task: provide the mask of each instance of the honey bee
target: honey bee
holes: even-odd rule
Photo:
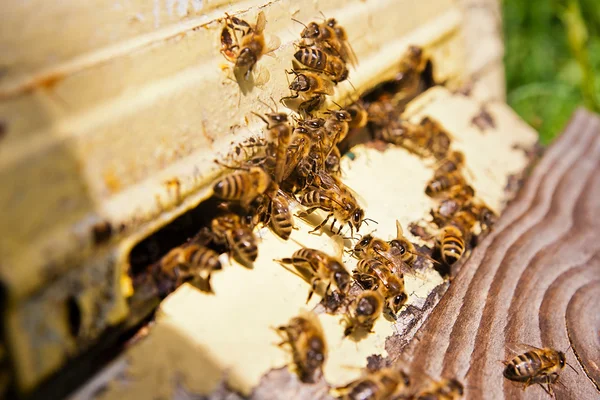
[[[375,258],[364,258],[359,261],[354,272],[354,279],[365,289],[379,291],[385,300],[385,305],[384,312],[394,319],[396,315],[408,299],[405,289],[403,273],[393,273],[391,269],[382,261]]]
[[[290,237],[293,227],[293,217],[289,207],[289,202],[282,192],[278,192],[271,200],[269,218],[270,224],[273,231],[284,240],[286,240]]]
[[[160,266],[161,272],[175,281],[178,287],[184,280],[194,279],[201,290],[208,292],[213,292],[210,282],[212,271],[221,269],[221,264],[219,260],[219,254],[212,250],[201,245],[192,243],[175,248],[165,255],[161,260]]]
[[[428,117],[426,117],[421,120],[420,125],[425,132],[426,132],[427,142],[424,147],[429,151],[432,156],[439,160],[446,158],[451,142],[451,137],[438,122]]]
[[[358,62],[356,55],[349,42],[347,33],[345,29],[340,25],[337,22],[334,18],[330,18],[325,21],[326,26],[327,26],[333,30],[338,43],[339,50],[336,51],[345,62],[349,62],[351,65],[356,66]]]
[[[475,211],[478,216],[478,218],[481,228],[482,232],[489,231],[496,222],[498,218],[494,211],[490,209],[486,204],[476,205]]]
[[[363,108],[360,104],[355,103],[345,109],[350,115],[351,119],[348,124],[350,129],[359,129],[365,127],[367,124],[369,119],[369,115],[368,111]]]
[[[426,187],[425,192],[429,197],[436,197],[445,192],[457,186],[463,186],[467,184],[461,172],[459,171],[455,171],[453,172],[436,176],[429,181]]]
[[[349,112],[345,110],[336,110],[334,111],[329,111],[330,116],[326,120],[324,126],[326,132],[330,139],[329,145],[330,145],[326,155],[328,155],[331,148],[337,144],[345,138],[349,130],[349,122],[353,120]]]
[[[385,241],[370,235],[365,235],[354,247],[352,251],[354,257],[362,259],[374,258],[382,262],[384,265],[397,274],[401,274],[403,270],[406,270],[405,264],[402,260],[402,256],[399,248],[397,248],[395,243]]]
[[[505,368],[503,373],[504,377],[510,380],[518,382],[524,382],[524,389],[532,384],[537,383],[548,393],[552,395],[552,389],[550,385],[558,380],[558,374],[567,364],[564,352],[555,350],[551,348],[538,348],[533,346],[523,345],[519,347],[525,347],[528,351],[518,355],[510,360],[504,362]],[[543,386],[543,382],[547,384],[547,388]],[[573,367],[569,365],[575,372],[577,372]]]
[[[347,79],[349,72],[343,60],[336,56],[327,53],[315,47],[304,47],[306,48],[301,48],[294,54],[294,58],[301,64],[310,69],[317,71],[323,72],[331,77],[331,79],[334,83],[338,83]],[[298,70],[302,68],[294,68]]]
[[[404,99],[408,100],[414,97],[419,93],[421,82],[421,73],[424,71],[426,64],[422,48],[413,45],[409,47],[402,57],[401,59],[399,72],[396,78],[396,84],[400,86],[399,92]]]
[[[243,265],[248,267],[251,266],[258,256],[258,251],[256,239],[251,228],[244,223],[239,215],[232,213],[228,213],[214,218],[211,222],[211,228],[213,240],[218,244],[227,245],[229,249],[233,252],[239,262]]]
[[[337,188],[317,189],[309,190],[303,194],[300,200],[301,204],[307,207],[306,214],[310,214],[317,209],[321,209],[330,213],[323,221],[310,232],[313,233],[322,228],[333,217],[331,228],[332,232],[336,222],[340,222],[338,233],[339,235],[345,224],[349,225],[352,237],[355,228],[358,232],[364,220],[364,210],[359,206],[357,201],[351,193],[343,188],[335,187]]]
[[[307,299],[307,303],[311,299],[313,294],[317,289],[320,282],[328,282],[323,295],[328,296],[332,283],[344,296],[348,292],[351,282],[351,277],[344,265],[341,261],[319,250],[307,248],[302,248],[293,253],[292,257],[279,260],[280,263],[293,265],[303,279],[311,284],[311,289]]]
[[[247,170],[235,171],[219,179],[213,186],[213,194],[217,197],[221,199],[233,201],[239,201],[242,207],[247,208],[255,198],[266,191],[271,182],[270,176],[260,167],[252,167]]]
[[[326,95],[331,95],[334,93],[333,82],[327,79],[324,79],[318,72],[304,71],[301,74],[293,70],[291,71],[285,71],[289,74],[294,74],[295,78],[289,86],[289,89],[294,93],[290,96],[286,96],[281,99],[282,102],[293,99],[301,98],[302,102],[298,107],[298,110],[308,113],[317,108],[323,103]]]
[[[457,380],[452,378],[450,379],[443,379],[437,382],[433,382],[413,397],[417,400],[456,400],[462,398],[464,391],[464,386]]]
[[[333,176],[339,176],[340,172],[340,168],[341,154],[339,149],[337,146],[333,146],[332,150],[327,156],[325,160],[324,166],[326,171]]]
[[[404,372],[396,368],[391,367],[387,367],[374,371],[370,371],[363,376],[343,387],[334,389],[340,400],[382,400],[403,398],[407,397],[411,382],[409,376]]]
[[[288,115],[282,112],[280,113],[274,110],[270,113],[266,114],[266,119],[258,114],[255,114],[267,124],[269,135],[272,141],[277,143],[275,154],[275,169],[274,173],[275,177],[275,181],[278,185],[284,177],[287,149],[290,143],[292,135],[292,129],[288,121]]]
[[[437,210],[432,213],[434,217],[434,221],[438,226],[442,225],[441,221],[447,220],[462,208],[467,206],[472,200],[475,194],[474,189],[469,185],[460,185],[450,188],[441,198]]]
[[[234,16],[227,15],[226,20],[226,24],[223,28],[221,34],[221,52],[227,60],[235,64],[234,71],[237,76],[242,76],[247,80],[254,67],[262,55],[268,52],[266,43],[265,42],[264,31],[266,24],[266,17],[262,11],[257,15],[256,25],[251,25],[245,21]],[[239,41],[237,37],[236,31],[240,31],[243,35]]]
[[[295,370],[302,382],[309,383],[313,383],[322,375],[322,369],[327,357],[327,345],[320,322],[316,314],[309,312],[304,312],[299,316],[292,318],[287,325],[277,327],[277,333],[282,337],[283,341],[279,346],[289,346],[291,352]]]
[[[372,290],[360,292],[354,302],[354,307],[352,307],[344,317],[345,325],[344,336],[349,336],[357,332],[362,332],[371,333],[374,325],[376,321],[382,313],[384,306],[384,300],[382,296],[379,292]]]
[[[447,156],[447,157],[440,161],[435,171],[435,175],[438,176],[454,172],[461,169],[465,164],[465,157],[463,153],[459,151],[451,151]]]

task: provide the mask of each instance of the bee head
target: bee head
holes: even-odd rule
[[[343,293],[347,293],[348,290],[350,286],[351,280],[351,278],[349,274],[344,270],[339,270],[341,271],[336,271],[334,274],[334,280],[336,284],[336,285]]]
[[[313,39],[318,37],[320,32],[319,25],[315,22],[310,22],[305,28],[302,32],[301,35],[302,38]]]
[[[361,208],[357,208],[353,213],[351,222],[354,227],[358,230],[359,230],[361,225],[364,218],[364,212]]]
[[[237,59],[236,64],[237,67],[249,67],[254,65],[257,61],[257,57],[255,53],[250,48],[246,47],[240,53]]]
[[[271,113],[267,114],[267,116],[270,121],[274,123],[283,123],[287,122],[288,118],[288,115],[285,113]]]
[[[335,27],[337,23],[336,19],[332,18],[330,18],[326,20],[326,25],[331,28],[333,28]]]
[[[294,91],[302,91],[300,92],[308,91],[310,88],[310,84],[308,78],[303,74],[299,74],[290,85],[289,88]]]
[[[373,315],[376,311],[377,307],[377,299],[372,296],[368,297],[366,296],[361,298],[358,302],[356,309],[356,314],[360,316],[369,316]]]
[[[402,292],[388,299],[387,303],[388,307],[393,313],[394,315],[398,313],[398,312],[408,299],[407,295],[403,292]]]
[[[338,121],[343,122],[348,122],[352,120],[352,116],[351,115],[348,111],[344,110],[333,111],[333,115]]]

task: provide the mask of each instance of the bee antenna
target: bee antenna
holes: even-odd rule
[[[578,375],[579,375],[579,373],[570,363],[566,362],[567,365]]]
[[[370,221],[376,224],[378,224],[378,222],[370,218],[367,218],[363,219],[363,222],[367,224],[368,226],[368,222],[366,221]]]
[[[321,11],[319,11],[321,15],[322,16],[324,21],[328,19],[326,17],[325,14]]]
[[[307,25],[300,21],[294,18],[291,18],[291,20],[295,22],[300,24],[306,28],[307,28]]]
[[[259,118],[268,125],[269,124],[267,120],[261,115],[253,111],[251,113],[258,117]],[[259,100],[261,103],[263,102]]]
[[[354,90],[355,91],[357,91],[356,87],[352,84],[350,80],[347,79],[346,81],[349,83]]]
[[[275,107],[275,112],[278,112],[277,104],[273,97],[271,95],[270,98],[273,103]]]
[[[334,101],[331,102],[336,105],[340,110],[344,108],[336,102]]]

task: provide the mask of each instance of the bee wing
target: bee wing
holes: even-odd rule
[[[348,41],[344,41],[342,47],[345,54],[350,64],[355,68],[358,66],[358,60],[355,52],[351,45]]]
[[[529,351],[538,351],[543,350],[537,347],[529,345],[519,342],[508,342],[504,344],[509,351],[509,352],[514,353],[515,356]]]
[[[257,64],[253,70],[252,75],[253,73],[253,84],[256,86],[264,86],[270,79],[270,73],[268,69],[260,64]]]
[[[281,40],[278,36],[274,35],[268,35],[264,54],[271,57],[275,57],[274,51],[275,52],[281,45]]]

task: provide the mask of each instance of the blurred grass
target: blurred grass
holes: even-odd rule
[[[575,108],[582,105],[593,111],[600,112],[598,97],[600,90],[600,1],[593,0],[503,0],[504,35],[506,48],[505,58],[508,102],[526,121],[539,131],[542,143],[547,144],[562,130]]]

